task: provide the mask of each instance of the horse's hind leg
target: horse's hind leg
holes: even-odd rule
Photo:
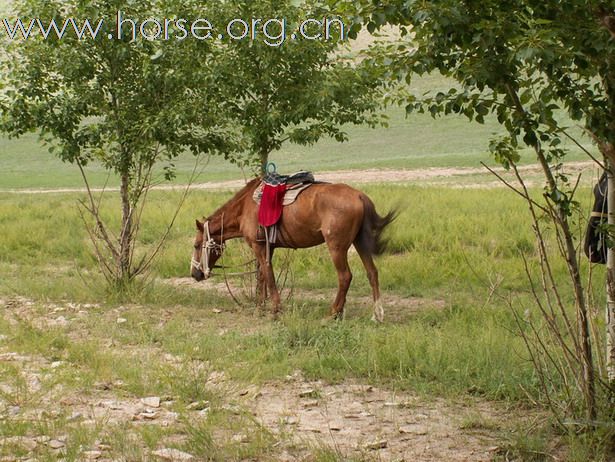
[[[354,245],[366,270],[368,279],[372,289],[374,305],[374,312],[372,320],[380,322],[384,322],[384,310],[380,298],[380,294],[378,272],[370,252],[363,248],[361,246],[360,242],[355,241]]]
[[[347,253],[347,249],[340,249],[329,245],[329,251],[338,275],[338,290],[336,298],[331,308],[331,317],[335,319],[340,319],[343,315],[344,306],[346,301],[346,296],[352,280],[352,274],[348,264]]]

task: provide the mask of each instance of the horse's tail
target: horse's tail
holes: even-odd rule
[[[398,217],[398,210],[394,208],[388,212],[385,216],[380,216],[377,212],[374,204],[369,197],[363,194],[360,197],[363,203],[364,211],[363,221],[355,242],[362,250],[369,252],[370,255],[381,255],[386,252],[389,241],[383,237],[383,232],[387,226],[393,222]]]

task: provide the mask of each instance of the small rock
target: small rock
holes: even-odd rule
[[[68,420],[71,421],[75,421],[80,420],[83,418],[83,414],[79,412],[76,411],[72,413]]]
[[[299,397],[302,398],[313,398],[317,397],[317,391],[313,389],[305,389],[299,393]]]
[[[10,406],[8,409],[8,411],[9,415],[14,416],[19,414],[21,410],[22,409],[18,406]]]
[[[226,405],[222,407],[222,409],[235,415],[240,415],[242,414],[242,410],[236,405],[234,405],[230,404],[232,405]]]
[[[83,457],[87,460],[96,460],[103,456],[101,451],[91,450],[92,451],[87,451],[83,452]]]
[[[152,408],[159,408],[160,406],[160,401],[161,401],[160,397],[147,397],[141,399],[141,402],[145,405]]]
[[[194,402],[188,405],[186,409],[189,410],[199,411],[207,409],[210,405],[210,401],[197,401],[199,402]]]
[[[117,318],[116,323],[118,324],[122,324],[127,323],[127,319],[125,318],[119,317],[121,318]]]
[[[369,450],[376,450],[383,449],[387,448],[388,444],[388,440],[379,440],[372,442],[365,445],[365,448]]]
[[[232,441],[234,442],[241,443],[247,443],[250,441],[248,436],[244,434],[237,434],[232,437]]]
[[[65,363],[62,361],[56,361],[52,362],[50,367],[53,369],[56,369],[63,365]]]
[[[300,429],[301,431],[315,433],[322,433],[322,429],[315,427],[301,426]]]
[[[221,382],[225,380],[225,373],[222,371],[214,371],[209,374],[209,376],[207,380],[208,383],[216,384]]]
[[[216,314],[220,314],[224,312],[223,311],[219,309],[213,309],[212,312]]]
[[[8,338],[8,336],[4,335],[0,335],[0,342],[6,341]]]
[[[399,433],[403,434],[425,435],[428,434],[428,429],[422,426],[403,426],[399,428]]]
[[[52,449],[57,450],[65,447],[65,443],[59,440],[55,439],[51,440],[46,444]]]
[[[39,443],[44,444],[48,443],[51,439],[50,437],[46,435],[41,435],[43,436],[36,437],[35,440]]]
[[[166,448],[162,449],[152,452],[153,455],[162,459],[174,462],[181,461],[190,461],[194,460],[194,456],[185,452],[175,449]]]
[[[153,411],[147,411],[140,413],[138,416],[146,420],[155,420],[157,419],[159,415],[157,412]]]
[[[288,416],[283,419],[283,422],[288,425],[297,425],[299,421],[295,416]]]
[[[302,403],[302,404],[304,408],[309,408],[318,407],[319,403],[319,401],[317,400],[312,400]]]

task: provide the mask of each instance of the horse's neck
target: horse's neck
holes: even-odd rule
[[[221,233],[224,241],[242,236],[240,219],[242,215],[243,207],[243,200],[231,202],[220,209],[218,215]]]

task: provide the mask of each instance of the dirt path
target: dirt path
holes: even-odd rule
[[[318,180],[329,182],[340,182],[360,184],[371,183],[418,183],[424,185],[440,184],[448,187],[467,188],[480,188],[503,187],[502,183],[494,178],[485,168],[464,167],[435,167],[419,169],[385,169],[345,170],[316,173]],[[215,190],[238,189],[245,185],[244,179],[193,184],[190,189],[197,190]],[[33,194],[79,193],[87,192],[84,188],[55,188],[53,189],[0,189],[0,193]],[[592,162],[566,162],[567,172],[571,175],[576,175],[585,171],[585,177],[594,180],[593,176],[588,173],[596,170],[596,165]],[[537,165],[529,165],[518,168],[529,175],[529,183],[533,184],[532,176],[538,176],[541,168]],[[164,185],[152,187],[153,190],[182,191],[187,185]],[[501,168],[497,168],[496,171],[505,177],[513,179],[511,175]],[[120,189],[111,187],[105,191],[114,192]],[[93,188],[92,192],[102,192],[101,188]],[[481,178],[477,181],[477,176]]]

